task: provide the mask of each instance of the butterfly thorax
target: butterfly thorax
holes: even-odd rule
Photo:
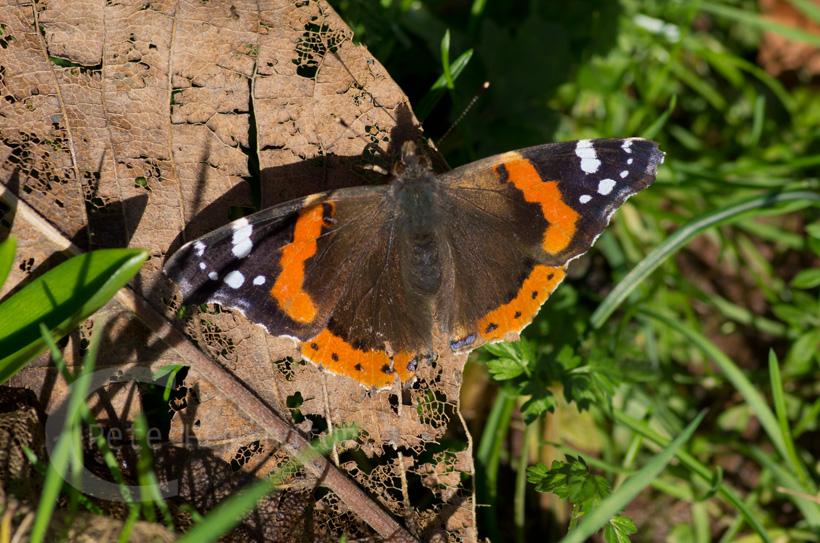
[[[397,239],[400,244],[400,255],[403,265],[405,280],[422,294],[434,295],[440,290],[442,279],[442,269],[439,251],[439,231],[443,220],[440,207],[441,199],[439,184],[426,156],[417,154],[415,145],[410,141],[403,145],[401,161],[394,167],[390,193],[393,198]]]

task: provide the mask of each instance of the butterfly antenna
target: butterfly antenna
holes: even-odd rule
[[[466,115],[472,107],[488,88],[491,84],[486,80],[459,116],[435,144],[439,146],[448,136]]]

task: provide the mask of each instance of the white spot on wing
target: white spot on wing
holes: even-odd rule
[[[251,251],[253,245],[250,239],[246,239],[234,245],[232,249],[232,253],[238,258],[245,258]]]
[[[236,220],[232,227],[234,231],[232,238],[232,245],[233,243],[232,253],[238,258],[245,258],[251,251],[253,244],[250,238],[254,228],[249,224],[247,218]]]
[[[632,151],[631,152],[632,139],[626,139],[622,145],[622,149],[627,153],[631,153]]]
[[[625,170],[621,172],[620,175],[621,178],[626,178],[628,175],[628,170]]]
[[[253,284],[258,286],[259,285],[263,285],[266,281],[266,277],[261,275],[259,275],[253,279]]]
[[[592,198],[590,195],[581,195],[579,199],[580,203],[585,204],[589,202]]]
[[[204,262],[200,262],[199,264],[199,268],[204,271],[207,267],[207,266]]]
[[[601,162],[597,159],[597,155],[594,149],[592,140],[579,140],[576,145],[575,153],[581,160],[581,169],[588,174],[597,172],[600,166]]]
[[[232,230],[235,232],[249,225],[249,221],[245,218],[243,217],[233,222],[231,226]]]
[[[226,275],[223,282],[231,288],[236,289],[240,288],[244,284],[245,278],[243,274],[237,270],[234,270]]]
[[[633,158],[630,158],[627,160],[627,164],[630,165],[632,164],[634,160]]]
[[[616,182],[612,179],[607,178],[600,181],[598,187],[598,193],[602,195],[608,195],[616,185]]]
[[[209,279],[213,280],[217,280],[218,279],[218,275],[217,272],[213,271],[211,271],[208,275]]]
[[[206,248],[205,244],[200,241],[196,241],[194,244],[194,248],[197,256],[199,257],[203,256],[204,253]]]

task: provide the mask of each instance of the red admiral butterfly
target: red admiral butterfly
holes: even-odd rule
[[[516,339],[564,277],[567,263],[587,251],[606,226],[612,213],[629,197],[650,185],[664,156],[655,142],[639,138],[584,140],[543,145],[490,157],[438,175],[432,172],[427,158],[417,153],[413,142],[405,143],[389,184],[331,191],[285,203],[238,220],[183,246],[168,262],[164,272],[179,285],[187,303],[215,302],[236,310],[272,334],[294,339],[303,357],[336,374],[346,375],[371,388],[389,387],[397,376],[405,384],[412,382],[418,364],[444,353],[466,353],[488,342]]]

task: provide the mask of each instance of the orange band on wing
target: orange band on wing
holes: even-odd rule
[[[523,194],[526,201],[540,204],[544,215],[550,225],[544,235],[543,247],[548,253],[557,254],[568,247],[576,231],[576,225],[580,215],[566,203],[558,187],[558,181],[543,181],[529,160],[516,154],[519,158],[502,163],[508,174],[508,178]]]
[[[394,381],[394,374],[398,375],[402,382],[406,382],[413,377],[414,372],[408,370],[408,364],[411,359],[408,353],[399,353],[394,356],[392,361],[386,352],[374,350],[366,351],[357,349],[340,337],[333,334],[327,329],[323,329],[316,337],[301,344],[301,352],[303,357],[335,374],[349,376],[364,385],[376,388],[383,388],[391,386]]]
[[[518,333],[532,321],[541,306],[565,276],[564,268],[555,268],[541,265],[537,265],[533,269],[516,296],[511,302],[492,311],[479,321],[479,333],[488,341],[500,341],[505,339],[505,335],[510,332]]]
[[[293,241],[281,249],[281,272],[270,292],[287,316],[297,322],[310,322],[315,319],[317,311],[316,307],[310,297],[302,288],[305,276],[305,262],[317,253],[317,238],[321,235],[323,226],[325,226],[323,204],[302,209],[294,227]]]

